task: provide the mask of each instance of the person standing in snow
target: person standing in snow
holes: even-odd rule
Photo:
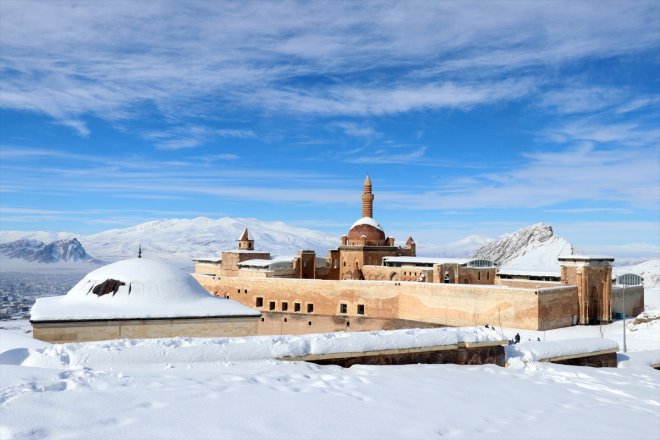
[[[521,338],[519,333],[517,333],[514,338],[516,344],[518,344],[519,343]]]

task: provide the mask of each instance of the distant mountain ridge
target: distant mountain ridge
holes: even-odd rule
[[[109,230],[94,234],[77,236],[80,243],[93,255],[101,260],[112,261],[137,256],[138,249],[141,245],[144,256],[188,265],[192,265],[192,258],[217,258],[223,250],[236,248],[236,241],[247,226],[255,239],[256,249],[270,252],[274,255],[296,255],[300,249],[313,249],[320,255],[326,255],[327,250],[338,245],[340,238],[322,232],[288,225],[282,222],[269,222],[251,218],[229,218],[213,219],[199,217],[192,219],[166,219],[147,222],[127,228]],[[76,234],[63,233],[8,231],[0,231],[0,240],[8,250],[1,253],[11,258],[31,258],[42,239],[72,239]]]
[[[47,263],[66,262],[77,262],[100,263],[100,261],[94,258],[87,253],[81,243],[75,238],[58,240],[47,243],[34,239],[21,239],[14,241],[0,244],[0,253],[10,258],[19,259],[31,262]]]
[[[558,257],[562,255],[573,255],[573,245],[560,237],[554,235],[552,226],[540,223],[522,228],[515,232],[503,236],[499,239],[486,244],[471,255],[475,258],[482,258],[494,261],[504,268],[511,270],[559,271]]]

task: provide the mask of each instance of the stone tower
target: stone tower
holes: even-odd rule
[[[374,196],[372,192],[372,184],[369,176],[367,175],[363,185],[362,202],[362,217],[373,218],[373,204]]]
[[[600,257],[573,255],[559,258],[561,273],[561,283],[565,285],[576,285],[578,290],[578,323],[586,325],[599,323],[606,323],[611,321],[611,301],[612,263],[615,258],[607,257]]]
[[[238,241],[238,246],[239,250],[244,250],[253,251],[254,249],[254,241],[250,233],[249,232],[248,228],[246,228],[241,236]]]

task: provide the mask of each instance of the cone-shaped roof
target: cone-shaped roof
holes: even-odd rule
[[[239,239],[239,241],[243,241],[254,240],[249,232],[248,228],[245,228],[244,232],[243,233]]]

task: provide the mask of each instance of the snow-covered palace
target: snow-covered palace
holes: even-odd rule
[[[373,217],[373,195],[371,179],[367,176],[362,195],[362,217],[353,224],[336,249],[330,250],[327,258],[318,257],[312,250],[301,250],[295,258],[272,258],[269,253],[256,251],[254,241],[247,228],[239,240],[237,249],[222,252],[220,259],[195,259],[195,278],[212,294],[234,300],[260,311],[259,334],[285,333],[296,334],[344,330],[357,331],[415,327],[491,325],[539,330],[610,321],[619,314],[634,315],[643,311],[644,293],[640,280],[624,278],[612,283],[612,258],[574,255],[558,258],[559,274],[547,274],[532,272],[500,273],[496,262],[483,259],[429,258],[416,256],[416,244],[412,237],[399,247]],[[625,309],[622,299],[625,288]]]

